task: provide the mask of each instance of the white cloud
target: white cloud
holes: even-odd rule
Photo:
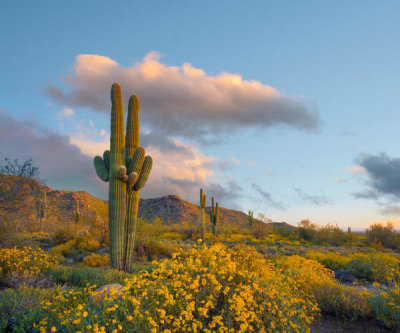
[[[215,75],[210,75],[186,62],[181,66],[169,66],[160,62],[160,54],[152,51],[141,61],[129,67],[124,67],[108,57],[97,55],[77,55],[74,67],[74,73],[62,77],[69,87],[67,91],[49,85],[45,92],[55,100],[65,105],[89,107],[100,112],[109,112],[109,92],[112,82],[119,81],[124,91],[125,103],[129,98],[128,94],[135,93],[139,96],[144,110],[141,116],[147,126],[171,135],[177,135],[201,140],[211,136],[216,136],[245,127],[267,127],[279,125],[286,125],[301,129],[308,130],[317,128],[319,123],[318,112],[301,97],[295,98],[286,96],[272,87],[253,80],[245,80],[239,75],[225,72]]]

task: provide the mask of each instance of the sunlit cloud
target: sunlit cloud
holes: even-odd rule
[[[272,87],[255,80],[244,80],[241,75],[224,72],[216,75],[208,75],[205,70],[197,68],[188,63],[178,66],[170,66],[160,62],[160,54],[152,51],[140,61],[127,68],[107,57],[98,55],[77,55],[73,69],[73,73],[62,77],[68,88],[64,90],[55,86],[47,86],[45,92],[54,100],[68,107],[88,107],[99,112],[109,112],[109,92],[112,82],[116,81],[120,82],[124,92],[125,103],[129,98],[128,93],[135,93],[139,96],[144,110],[141,116],[145,125],[152,129],[171,135],[199,140],[203,140],[236,130],[249,127],[266,127],[285,125],[303,130],[315,130],[319,125],[319,117],[316,108],[301,97],[288,97]]]
[[[366,169],[362,166],[361,165],[357,165],[352,168],[348,169],[347,170],[348,173],[358,174],[362,174],[366,173]]]

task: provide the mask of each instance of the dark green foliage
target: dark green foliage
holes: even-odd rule
[[[39,322],[43,316],[43,311],[40,302],[50,298],[56,293],[57,288],[42,289],[27,287],[23,287],[17,290],[11,289],[0,290],[0,332],[35,332],[33,328],[33,324]]]
[[[123,272],[113,269],[92,268],[78,267],[79,268],[73,267],[58,266],[51,269],[48,276],[54,283],[65,284],[76,287],[86,287],[87,284],[101,286],[107,284],[114,283],[118,283],[123,284],[125,278],[129,277],[128,273]]]

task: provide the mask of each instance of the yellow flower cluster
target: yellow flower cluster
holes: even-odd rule
[[[106,266],[110,264],[110,259],[108,255],[103,255],[95,253],[90,254],[92,255],[86,256],[83,260],[83,261],[87,266],[94,267],[101,267]]]
[[[55,259],[39,248],[35,249],[36,248],[26,247],[20,249],[16,248],[8,249],[6,248],[0,249],[0,267],[2,272],[3,278],[7,275],[15,273],[17,274],[21,274],[27,277],[30,276],[36,276],[48,270],[49,267],[57,263]]]
[[[313,296],[304,289],[304,285],[269,262],[253,248],[242,246],[230,249],[218,243],[209,248],[200,244],[199,247],[177,253],[170,259],[154,263],[158,266],[151,272],[143,271],[127,279],[123,294],[119,298],[110,297],[95,305],[90,306],[87,301],[88,296],[94,294],[95,285],[82,291],[64,291],[52,300],[47,300],[43,305],[48,315],[36,326],[43,331],[48,331],[54,327],[57,331],[106,332],[128,331],[133,332],[291,332],[306,332],[314,317],[319,311]],[[315,265],[305,269],[312,271]]]

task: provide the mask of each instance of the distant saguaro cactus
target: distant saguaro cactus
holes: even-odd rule
[[[213,237],[215,238],[217,234],[217,229],[219,222],[219,208],[218,203],[217,201],[214,207],[214,199],[212,196],[212,204],[210,214],[210,218],[212,226]]]
[[[73,219],[75,224],[77,225],[81,223],[81,214],[79,208],[79,203],[77,200],[76,205],[76,209],[73,214]]]
[[[39,200],[36,204],[37,212],[37,216],[39,223],[39,229],[41,232],[43,223],[46,219],[47,211],[47,197],[46,192],[44,192],[43,199]]]
[[[139,193],[146,183],[152,167],[152,158],[145,155],[145,149],[139,146],[139,100],[136,95],[132,95],[129,100],[126,132],[124,136],[124,118],[121,86],[117,83],[113,83],[111,90],[111,125],[110,150],[105,150],[103,157],[95,156],[94,163],[97,175],[104,181],[109,181],[109,206],[110,254],[112,267],[122,270],[130,271],[132,266],[139,200]]]
[[[253,212],[254,211],[250,210],[248,212],[248,219],[249,225],[251,228],[254,222]]]
[[[205,193],[203,196],[203,189],[200,189],[200,218],[201,234],[202,242],[205,243],[205,209],[204,211],[206,204],[206,197]]]

